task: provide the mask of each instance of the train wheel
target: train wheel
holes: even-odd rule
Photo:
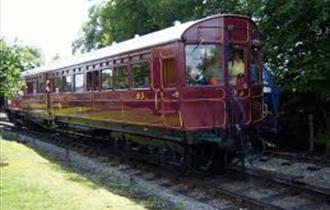
[[[189,146],[184,146],[182,152],[179,153],[172,150],[168,149],[164,155],[163,153],[163,159],[165,159],[166,165],[168,165],[171,171],[173,171],[173,173],[175,173],[180,176],[184,176],[189,174],[192,170],[192,165],[193,161],[192,154],[192,148]]]
[[[248,160],[253,160],[259,157],[264,153],[265,149],[265,141],[259,136],[247,136],[245,135],[241,141],[241,145],[243,154],[244,154],[244,158]]]

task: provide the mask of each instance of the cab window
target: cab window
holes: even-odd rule
[[[185,46],[186,62],[186,83],[191,86],[215,85],[219,85],[224,83],[223,75],[223,71],[221,59],[221,49],[220,45],[210,44],[201,45],[195,44]]]
[[[132,67],[131,74],[132,72],[132,88],[146,88],[150,87],[150,66],[148,62],[144,62],[146,63],[134,64]]]
[[[244,58],[244,48],[239,46],[234,46],[229,48],[229,57],[227,65],[228,72],[228,76],[229,84],[232,85],[237,85],[237,84],[244,76],[245,61]]]

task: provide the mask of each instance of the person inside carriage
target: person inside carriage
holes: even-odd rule
[[[244,62],[242,58],[242,50],[241,50],[237,48],[237,49],[234,50],[232,62],[231,60],[228,65],[229,77],[230,77],[229,82],[230,85],[236,85],[239,87],[244,81]]]

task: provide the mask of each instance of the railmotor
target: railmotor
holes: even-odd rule
[[[114,43],[110,46],[63,61],[23,72],[26,84],[23,95],[11,100],[6,109],[11,120],[17,124],[32,127],[36,125],[52,129],[75,132],[82,134],[97,135],[110,140],[109,142],[123,148],[122,152],[129,152],[126,148],[146,154],[161,161],[185,168],[209,168],[213,165],[226,165],[233,155],[254,154],[262,143],[255,131],[255,125],[263,120],[264,112],[262,72],[263,66],[260,51],[261,43],[256,25],[249,17],[238,15],[222,14],[184,23],[175,22],[174,26],[142,36],[137,35],[133,38],[120,43]]]

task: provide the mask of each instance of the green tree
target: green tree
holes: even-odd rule
[[[291,0],[268,1],[263,1],[263,5],[258,12],[258,19],[259,27],[264,34],[265,50],[266,60],[275,74],[278,82],[285,90],[285,95],[289,96],[284,102],[284,111],[289,114],[291,119],[296,117],[298,119],[297,115],[303,115],[307,122],[307,114],[314,114],[314,122],[320,131],[317,135],[327,135],[329,152],[330,152],[330,49],[330,0],[311,0],[307,1]],[[298,127],[301,121],[297,120],[294,127]]]
[[[83,25],[82,29],[83,33],[81,37],[76,40],[73,44],[73,51],[79,50],[84,52],[110,45],[114,41],[119,42],[131,38],[136,34],[142,35],[148,33],[170,26],[176,20],[186,21],[192,19],[198,8],[196,5],[202,5],[203,1],[189,0],[178,1],[174,0],[162,0],[158,1],[148,0],[112,0],[93,7],[89,11],[89,21]]]
[[[16,41],[14,44],[10,45],[6,43],[4,39],[0,39],[0,98],[8,98],[12,97],[24,86],[24,82],[21,77],[21,73],[24,69],[28,69],[33,68],[42,64],[41,54],[39,50],[35,48],[29,46],[25,46],[21,44]]]
[[[305,1],[293,0],[287,1],[269,1],[265,4],[260,16],[260,27],[265,35],[266,53],[268,62],[276,74],[279,82],[285,88],[300,93],[317,93],[318,96],[330,101],[330,85],[329,81],[330,77],[330,28],[328,23],[330,22],[330,1],[314,0]]]

